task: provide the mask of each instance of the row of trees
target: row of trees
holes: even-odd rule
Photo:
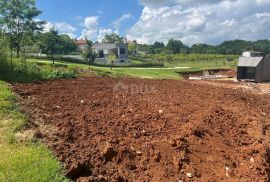
[[[60,35],[59,35],[57,31],[53,29],[46,33],[40,33],[40,32],[35,35],[35,39],[34,44],[32,47],[39,49],[37,52],[40,52],[44,54],[49,55],[52,57],[54,64],[54,55],[57,53],[61,53],[66,54],[70,52],[76,51],[76,46],[74,42],[69,36],[64,34]]]
[[[33,36],[36,31],[42,30],[42,26],[45,22],[34,19],[36,17],[42,12],[36,8],[35,1],[33,0],[0,0],[0,27],[2,32],[3,30],[4,36],[8,36],[9,48],[11,52],[15,50],[18,58],[22,46],[26,41],[33,40]]]
[[[239,56],[235,55],[231,55],[213,54],[145,54],[147,55],[142,55],[138,58],[143,61],[157,62],[161,63],[162,62],[169,62],[167,63],[180,62],[184,63],[187,62],[198,62],[198,61],[202,62],[217,61],[227,62],[232,62],[236,60]]]
[[[234,55],[238,55],[242,54],[242,52],[250,50],[262,52],[266,54],[270,54],[270,40],[247,41],[243,40],[237,40],[225,41],[218,45],[199,44],[195,44],[191,46],[186,45],[179,40],[175,39],[170,39],[166,45],[162,42],[157,41],[151,45],[143,44],[139,44],[135,41],[129,43],[129,53],[134,54],[140,51],[149,54],[180,54],[178,53],[185,54],[219,54]],[[114,33],[106,35],[102,42],[108,42],[112,43],[117,42],[123,42],[124,38]]]
[[[242,54],[242,52],[250,50],[256,51],[263,52],[266,54],[270,54],[270,40],[260,40],[252,42],[253,41],[237,40],[226,41],[218,45],[199,44],[195,44],[191,46],[190,47],[186,45],[179,40],[174,39],[170,39],[166,45],[162,42],[155,42],[155,43],[151,45],[143,44],[136,44],[136,42],[131,43],[129,46],[129,52],[130,54],[134,54],[137,52],[143,52],[147,54],[180,54],[178,53],[185,54],[219,54],[238,55]]]
[[[76,51],[76,46],[74,41],[67,35],[59,35],[57,31],[53,30],[46,33],[42,33],[43,26],[45,22],[36,19],[37,16],[41,14],[41,11],[36,8],[35,0],[0,0],[0,32],[1,40],[4,40],[10,52],[11,60],[14,51],[18,58],[21,52],[28,53],[40,52],[44,54],[49,55],[54,59],[54,55],[58,53],[67,54],[70,52]],[[226,41],[221,44],[216,46],[205,44],[196,44],[192,46],[187,46],[179,40],[174,39],[170,39],[166,45],[162,42],[156,42],[151,45],[146,45],[137,44],[135,40],[129,44],[129,54],[135,54],[140,51],[149,54],[180,54],[178,53],[187,54],[231,54],[238,55],[247,50],[251,50],[260,51],[269,54],[270,52],[270,40],[261,40],[253,42],[249,41],[240,40]],[[87,45],[83,53],[83,57],[90,62],[93,62],[96,55],[93,49],[93,42],[87,40]],[[121,43],[125,40],[115,33],[105,35],[105,36],[102,42],[108,42],[113,43],[117,42]]]
[[[36,19],[37,16],[41,14],[41,11],[36,8],[35,0],[1,0],[0,3],[0,39],[5,41],[10,52],[11,60],[12,60],[13,51],[14,53],[15,51],[18,58],[21,53],[29,54],[30,53],[42,53],[50,56],[54,59],[53,55],[57,53],[66,54],[70,52],[76,51],[76,46],[74,40],[67,35],[59,35],[57,31],[53,30],[53,29],[46,33],[42,32],[45,22]],[[3,44],[0,45],[3,47]]]

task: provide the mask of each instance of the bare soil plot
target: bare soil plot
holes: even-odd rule
[[[90,77],[71,80],[53,81],[36,84],[20,84],[14,85],[14,89],[22,98],[22,104],[29,116],[30,122],[28,128],[36,131],[35,135],[43,140],[54,152],[57,157],[65,166],[67,176],[73,180],[86,181],[181,181],[269,181],[270,166],[270,96],[245,91],[240,88],[220,87],[208,84],[201,84],[197,82],[166,80],[149,80],[126,78],[119,79]]]

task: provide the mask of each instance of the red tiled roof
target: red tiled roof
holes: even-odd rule
[[[87,41],[85,40],[76,40],[75,43],[77,45],[82,45],[87,44]]]

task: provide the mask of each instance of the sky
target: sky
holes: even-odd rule
[[[54,27],[60,33],[68,34],[73,38],[81,39],[86,37],[93,41],[101,41],[105,34],[115,32],[131,40],[135,40],[140,43],[152,44],[156,41],[161,41],[165,43],[171,38],[178,39],[188,45],[199,43],[206,43],[215,45],[227,40],[241,39],[248,40],[270,39],[270,0],[75,0],[36,0],[37,6],[43,13],[37,18],[48,21],[43,31],[47,31]]]

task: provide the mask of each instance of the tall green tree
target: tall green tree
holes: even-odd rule
[[[154,42],[153,46],[152,44],[153,48],[157,49],[155,48],[164,48],[165,46],[163,42],[159,42],[158,41]]]
[[[107,58],[111,66],[111,71],[113,67],[113,64],[117,59],[116,55],[114,53],[110,53],[112,54],[109,54]]]
[[[3,31],[0,28],[0,73],[3,73],[8,70],[9,66],[7,61],[8,45],[8,40]]]
[[[52,28],[49,32],[40,34],[39,39],[39,40],[38,44],[42,53],[45,54],[49,55],[52,59],[54,65],[55,62],[54,55],[61,52],[61,37],[59,36],[57,31],[53,29]]]
[[[165,47],[165,46],[163,42],[159,42],[157,41],[152,45],[151,46],[151,52],[155,54],[158,54],[162,52]]]
[[[93,42],[89,40],[87,40],[87,45],[84,49],[82,53],[82,57],[89,63],[89,65],[93,63],[96,57],[97,56],[93,47]]]
[[[119,35],[115,33],[110,33],[112,34],[106,34],[103,40],[101,41],[104,43],[122,43],[125,41],[123,40],[124,38],[119,36]]]
[[[5,60],[7,55],[6,55],[8,47],[7,44],[8,46],[8,40],[6,36],[3,31],[3,30],[0,29],[0,61],[4,61]]]
[[[7,40],[6,34],[5,36],[3,29],[2,31],[0,28],[0,55],[5,54],[6,54]]]
[[[170,52],[174,54],[180,53],[180,49],[183,48],[185,48],[185,45],[179,40],[174,39],[170,39],[167,44],[166,47],[166,49]]]
[[[76,46],[74,40],[71,39],[68,35],[62,34],[61,36],[60,34],[61,42],[61,46],[62,52],[63,54],[67,54],[71,52],[76,51]]]
[[[34,32],[38,30],[42,30],[44,22],[35,20],[34,18],[41,14],[41,11],[37,9],[36,5],[35,0],[1,0],[0,3],[0,21],[1,27],[5,29],[7,34],[9,38],[10,46],[10,50],[16,50],[17,54],[17,58],[19,55],[21,47],[21,43],[23,39],[24,36],[33,34]]]
[[[129,55],[134,56],[136,55],[137,51],[137,44],[134,42],[132,42],[128,44],[128,51]]]

